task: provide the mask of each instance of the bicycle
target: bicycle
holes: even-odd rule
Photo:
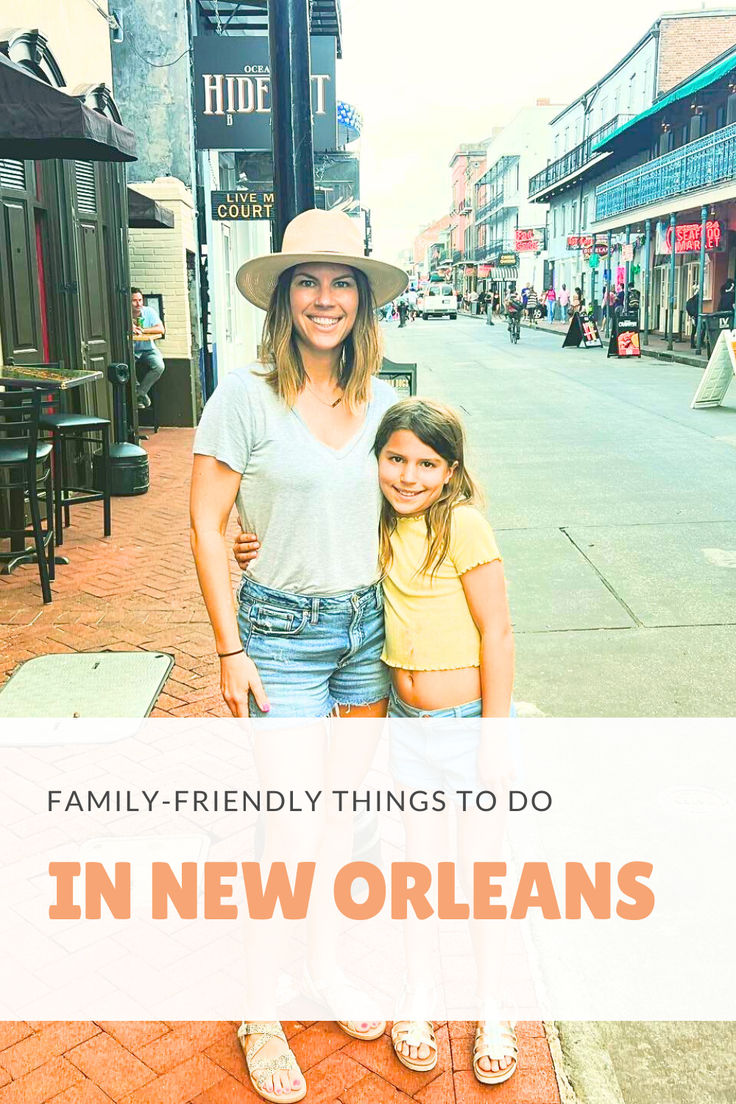
[[[520,336],[520,331],[521,315],[519,311],[508,312],[508,323],[509,335],[511,343],[514,344],[518,343]]]

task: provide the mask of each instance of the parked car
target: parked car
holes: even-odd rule
[[[435,282],[429,284],[425,290],[420,309],[423,320],[448,314],[451,319],[457,318],[458,307],[456,294],[452,286],[446,283]]]

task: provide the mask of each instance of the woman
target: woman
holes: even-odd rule
[[[261,361],[233,371],[224,379],[206,407],[195,439],[191,497],[191,538],[196,567],[221,666],[221,689],[233,716],[324,717],[334,710],[360,717],[385,715],[390,681],[381,657],[384,639],[378,548],[380,497],[373,443],[382,414],[397,398],[390,385],[375,378],[383,360],[375,310],[404,292],[408,280],[404,271],[364,255],[358,224],[341,212],[314,210],[299,214],[286,229],[281,252],[249,261],[237,272],[237,287],[249,301],[266,310]],[[254,1089],[264,1098],[289,1104],[305,1096],[304,1079],[277,1022],[245,1023],[239,1032]],[[260,550],[239,590],[237,619],[229,579],[226,527],[235,502],[243,528],[258,533]],[[371,1038],[384,1026],[374,1022],[345,1025],[356,1037]]]

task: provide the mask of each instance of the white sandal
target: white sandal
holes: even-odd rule
[[[289,1045],[279,1021],[243,1022],[238,1031],[238,1038],[243,1049],[252,1087],[259,1096],[271,1104],[293,1104],[304,1099],[307,1091],[305,1078]],[[262,1077],[277,1072],[288,1072],[291,1078],[298,1075],[303,1083],[301,1089],[282,1091],[277,1094],[264,1089],[260,1082]],[[271,1058],[258,1058],[259,1054],[272,1038],[283,1042],[285,1051]],[[246,1048],[246,1038],[252,1035],[260,1037],[250,1046]]]
[[[515,1023],[511,1021],[479,1021],[476,1030],[473,1051],[473,1071],[477,1080],[484,1085],[498,1085],[510,1079],[516,1071],[518,1063],[518,1043],[515,1031]],[[492,1061],[500,1061],[504,1058],[511,1058],[511,1064],[505,1069],[494,1072],[481,1069],[478,1062],[485,1057]]]
[[[394,1022],[391,1031],[391,1036],[395,1054],[399,1061],[407,1068],[416,1072],[429,1072],[435,1068],[438,1058],[438,1049],[432,1021],[399,1020]],[[424,1059],[410,1057],[402,1053],[399,1048],[400,1044],[406,1045],[417,1048],[424,1044],[430,1048],[430,1054]]]

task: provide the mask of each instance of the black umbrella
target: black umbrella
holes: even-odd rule
[[[135,135],[122,125],[84,105],[79,99],[52,87],[0,53],[0,157],[19,160],[66,159],[125,162],[135,161]]]

